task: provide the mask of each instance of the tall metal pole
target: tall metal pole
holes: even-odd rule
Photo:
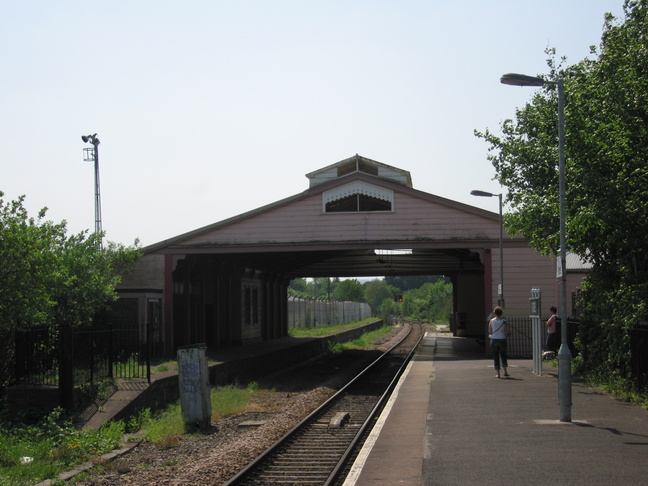
[[[503,244],[503,225],[502,202],[502,193],[498,194],[499,200],[499,239],[500,261],[500,299],[499,304],[501,307],[505,307],[504,288],[504,267]]]
[[[489,197],[498,196],[499,200],[499,241],[500,263],[500,279],[498,305],[505,308],[504,287],[504,266],[503,243],[503,211],[502,207],[503,203],[503,193],[495,194],[479,190],[472,190],[470,195],[485,197]]]
[[[559,259],[560,263],[560,306],[561,328],[561,344],[558,355],[559,365],[559,396],[560,422],[571,422],[572,393],[571,360],[571,352],[568,344],[567,299],[566,276],[566,216],[565,137],[564,96],[564,78],[556,81],[545,81],[543,78],[514,73],[508,73],[501,76],[500,82],[507,85],[540,87],[549,84],[557,86],[558,94],[559,165],[559,173],[560,251]]]
[[[82,136],[82,140],[86,143],[90,142],[93,146],[93,150],[92,159],[85,159],[89,161],[94,161],[94,182],[95,188],[94,193],[95,205],[95,234],[101,238],[102,230],[101,205],[100,194],[99,165],[99,151],[98,147],[100,143],[96,133],[92,135]],[[101,239],[99,242],[100,246],[102,245]]]
[[[571,353],[568,343],[568,338],[566,272],[566,210],[565,143],[564,96],[564,80],[560,79],[556,82],[558,90],[559,155],[559,176],[560,232],[560,263],[561,273],[560,277],[561,305],[561,344],[558,355],[559,367],[559,388],[560,422],[571,422],[572,391],[571,386]]]
[[[98,147],[100,142],[98,138],[94,137],[93,141],[94,149],[94,168],[95,176],[94,174],[95,186],[95,233],[99,235],[102,233],[101,203],[100,192],[99,167],[99,151]]]

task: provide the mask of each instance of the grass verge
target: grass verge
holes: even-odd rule
[[[65,419],[61,409],[56,409],[41,421],[31,425],[9,422],[4,420],[0,421],[0,485],[32,485],[42,480],[54,478],[59,474],[94,457],[98,457],[118,447],[125,431],[124,422],[112,422],[95,431],[80,431],[74,428],[69,420]]]
[[[161,447],[172,447],[178,443],[178,437],[187,432],[179,402],[175,402],[158,414],[151,414],[149,409],[126,421],[109,422],[96,431],[78,430],[65,418],[61,409],[56,410],[36,424],[28,425],[0,420],[0,486],[10,485],[15,486],[32,485],[43,480],[56,478],[59,474],[87,461],[96,461],[102,455],[119,447],[125,433],[141,430],[144,438]],[[273,391],[260,389],[256,383],[250,383],[245,387],[233,385],[211,388],[212,421],[255,410],[255,398],[261,399]],[[267,406],[272,407],[271,401]]]
[[[363,320],[326,326],[322,326],[309,328],[295,328],[289,329],[289,335],[293,337],[319,337],[334,334],[370,323],[376,321],[376,318],[368,318]]]
[[[340,343],[335,343],[329,347],[329,351],[336,353],[340,353],[346,350],[355,349],[364,349],[369,347],[379,340],[379,339],[388,334],[393,330],[393,327],[385,324],[378,329],[364,333],[363,335],[356,339],[351,341]]]

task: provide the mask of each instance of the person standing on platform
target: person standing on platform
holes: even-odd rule
[[[545,351],[551,351],[555,352],[557,347],[557,332],[556,323],[557,315],[557,308],[554,306],[550,307],[551,316],[546,322],[546,328],[547,336],[546,340]]]
[[[495,317],[490,320],[488,328],[489,332],[490,344],[493,355],[494,362],[494,366],[496,373],[496,378],[500,378],[500,363],[506,377],[510,376],[507,371],[508,364],[507,359],[507,337],[506,322],[503,316],[503,308],[498,306],[494,310]]]

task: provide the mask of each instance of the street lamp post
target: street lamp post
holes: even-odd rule
[[[509,73],[502,75],[500,82],[507,85],[540,87],[546,85],[556,85],[558,90],[558,118],[559,140],[559,162],[560,238],[559,273],[561,293],[560,313],[561,319],[561,344],[558,355],[559,365],[559,387],[560,421],[565,422],[571,422],[572,391],[571,386],[571,352],[568,345],[567,318],[566,264],[566,238],[565,171],[565,132],[564,109],[564,79],[559,79],[555,81],[550,81],[537,77],[513,73]]]
[[[504,272],[503,241],[503,228],[502,205],[502,194],[495,194],[484,191],[476,190],[472,190],[470,195],[485,197],[493,197],[497,196],[499,199],[499,241],[500,263],[500,281],[498,305],[505,308],[504,289]]]
[[[84,160],[94,162],[94,181],[95,189],[94,193],[95,201],[95,233],[101,238],[102,229],[101,212],[100,192],[99,171],[99,160],[98,147],[100,143],[96,133],[91,135],[83,135],[81,138],[84,143],[90,143],[94,146],[91,150],[90,148],[85,149],[86,153],[86,156]]]

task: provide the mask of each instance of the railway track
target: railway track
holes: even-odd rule
[[[370,430],[423,336],[423,330],[421,324],[413,324],[405,337],[366,368],[338,392],[246,467],[227,482],[224,486],[259,485],[333,485],[347,474],[346,467],[353,460],[365,437]]]

